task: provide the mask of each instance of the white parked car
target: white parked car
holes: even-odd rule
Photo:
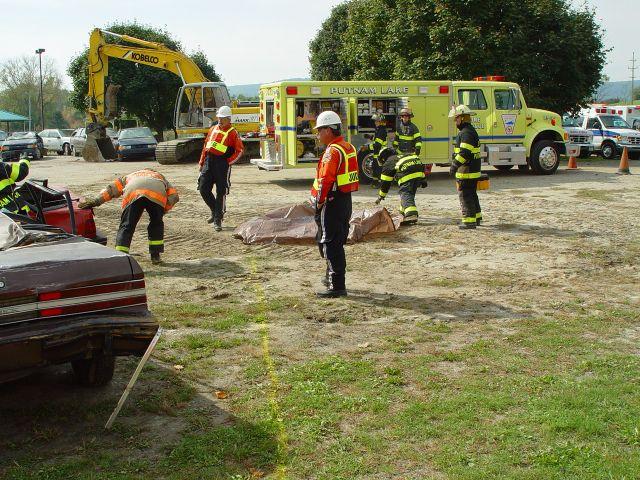
[[[70,138],[73,132],[73,129],[47,129],[40,132],[38,135],[42,138],[45,149],[50,152],[55,152],[60,155],[71,155],[71,147]]]

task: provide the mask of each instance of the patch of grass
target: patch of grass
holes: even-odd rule
[[[208,306],[190,303],[184,303],[180,304],[162,304],[154,307],[153,311],[162,326],[166,328],[192,327],[212,330],[217,331],[223,331],[240,328],[254,321],[253,315],[242,310],[230,308],[227,306]]]
[[[605,190],[603,189],[580,189],[575,193],[575,197],[583,199],[594,200],[598,201],[609,202],[618,200],[617,196],[624,190],[614,189]]]
[[[463,283],[460,280],[448,278],[437,278],[430,281],[429,285],[446,288],[456,288],[462,286]]]

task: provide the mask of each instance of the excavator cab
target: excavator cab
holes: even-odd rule
[[[206,133],[211,126],[217,122],[216,114],[219,107],[224,105],[231,106],[231,100],[225,84],[216,82],[204,82],[187,84],[181,87],[177,97],[174,122],[177,132],[184,134],[193,134]]]

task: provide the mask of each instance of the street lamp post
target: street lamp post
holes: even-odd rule
[[[41,111],[41,130],[44,130],[44,121],[43,90],[42,67],[41,55],[45,52],[45,48],[39,48],[34,52],[39,55],[39,60],[40,82],[40,89]]]

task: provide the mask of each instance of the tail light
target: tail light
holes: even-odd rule
[[[38,311],[39,317],[49,317],[89,313],[135,306],[146,305],[147,300],[144,279],[122,282],[48,292],[43,292],[38,295]]]

